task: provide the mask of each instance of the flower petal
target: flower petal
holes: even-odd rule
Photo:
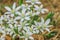
[[[42,8],[41,13],[44,14],[45,14],[45,12]]]
[[[40,13],[41,12],[36,12],[36,15],[39,15]]]
[[[14,37],[12,38],[15,38],[16,34],[12,36]]]
[[[47,28],[44,28],[49,32],[51,31]]]
[[[16,11],[18,11],[21,7],[20,6],[16,8]]]
[[[45,23],[45,25],[48,25],[50,23],[50,19],[47,19]]]
[[[21,18],[19,16],[14,19],[15,20],[19,20]]]
[[[17,11],[15,14],[21,15],[21,13]]]
[[[36,30],[36,33],[39,33],[39,30]]]
[[[34,38],[30,36],[29,39],[34,40]]]
[[[36,2],[36,4],[41,4],[41,2]]]
[[[28,16],[29,14],[30,13],[26,13],[25,16]]]
[[[44,8],[43,7],[43,5],[40,5],[40,9]]]
[[[37,25],[39,24],[35,21],[34,20],[35,25]]]
[[[14,14],[9,15],[12,17],[14,17]]]
[[[41,16],[41,23],[44,23],[44,20]]]
[[[42,14],[46,14],[44,13],[49,11],[46,9],[42,9],[41,12]]]
[[[31,1],[26,1],[27,3],[31,3]]]
[[[24,21],[23,17],[20,21],[22,21],[20,22]]]
[[[25,40],[28,40],[28,38],[25,38]]]
[[[5,9],[8,11],[12,11],[10,10],[12,9],[7,6],[5,6]]]
[[[30,20],[30,17],[25,17],[26,20]]]
[[[41,29],[39,30],[43,33],[44,32],[43,29]]]
[[[24,36],[20,36],[20,38],[26,38]]]
[[[36,5],[34,5],[36,11],[37,10],[40,8]]]
[[[16,4],[17,3],[14,3],[12,9],[15,10]]]
[[[5,14],[11,14],[11,12],[5,12]]]

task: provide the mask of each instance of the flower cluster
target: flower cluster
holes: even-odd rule
[[[8,7],[8,6],[5,6],[5,8],[8,11],[4,13],[4,15],[0,16],[0,33],[2,33],[2,36],[0,37],[1,40],[3,40],[4,39],[5,40],[4,37],[5,37],[5,35],[7,35],[7,34],[10,35],[14,39],[17,35],[19,38],[24,38],[25,40],[28,40],[28,39],[34,40],[34,38],[32,37],[33,34],[39,34],[40,32],[43,32],[44,30],[47,30],[48,32],[50,32],[49,27],[51,27],[51,25],[48,24],[50,23],[50,19],[47,19],[46,22],[44,20],[42,17],[41,18],[39,16],[41,13],[44,14],[45,12],[48,12],[48,10],[47,9],[43,8],[43,5],[41,4],[41,2],[38,1],[38,0],[26,0],[26,2],[31,4],[22,4],[21,6],[16,7],[16,3],[13,4],[12,8]],[[38,4],[36,5],[36,4]],[[41,19],[41,20],[40,20]]]

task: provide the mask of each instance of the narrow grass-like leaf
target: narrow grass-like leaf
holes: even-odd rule
[[[46,18],[47,19],[49,19],[50,17],[51,21],[54,14],[53,12],[49,12]]]
[[[54,37],[57,33],[58,32],[54,31],[50,33],[45,36],[48,38],[48,39]]]
[[[15,26],[14,31],[17,35],[19,32],[18,31],[18,27],[16,27]]]
[[[23,0],[19,0],[19,4],[20,6],[23,2]]]

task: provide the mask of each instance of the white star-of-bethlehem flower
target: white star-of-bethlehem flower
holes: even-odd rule
[[[28,10],[32,10],[29,8],[33,5],[23,4],[21,5],[21,9],[24,9],[28,11]]]
[[[22,21],[26,20],[30,20],[30,18],[29,13],[25,12],[27,11],[23,9],[21,13],[20,14],[20,20]]]
[[[5,8],[8,12],[5,13],[8,14],[14,13],[19,14],[21,12],[17,11],[21,8],[20,7],[19,5],[16,9],[16,3],[14,3],[12,7],[12,9],[7,6],[5,6]]]
[[[40,6],[34,5],[36,7],[34,8],[37,12],[36,13],[38,14],[43,13],[41,14],[46,14],[44,13],[49,11],[48,10],[44,8],[43,7],[42,3]]]
[[[50,19],[47,19],[45,23],[43,18],[41,18],[41,22],[35,22],[35,26],[39,31],[43,32],[45,30],[49,32],[50,32],[49,27],[53,26],[48,24],[51,22],[50,21]]]
[[[10,23],[8,28],[6,28],[6,34],[10,34],[9,35],[13,37],[11,38],[16,38],[14,37],[19,36],[20,38],[19,32],[20,34],[19,30],[20,32],[21,27],[17,26],[19,25],[14,24],[14,26],[11,24]]]
[[[22,31],[24,36],[21,36],[21,38],[25,38],[25,40],[31,39],[30,40],[34,40],[34,38],[32,37],[32,34],[33,34],[28,27],[24,27],[24,30]],[[24,31],[24,30],[26,30]],[[25,31],[27,31],[25,32]]]

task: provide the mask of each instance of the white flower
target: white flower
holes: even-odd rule
[[[24,31],[25,29],[27,31],[28,29],[31,33],[35,34],[38,34],[39,33],[39,29],[38,31],[37,28],[36,29],[34,25],[30,26],[32,27],[24,27]]]
[[[17,36],[21,37],[20,36],[21,31],[20,33],[21,30],[21,27],[15,24],[12,31],[13,31],[13,38]]]
[[[20,7],[19,5],[16,9],[16,3],[14,3],[12,7],[12,9],[7,6],[5,6],[5,8],[8,12],[5,13],[8,14],[14,13],[18,14],[21,13],[17,11],[21,8]]]
[[[40,22],[35,22],[35,25],[38,30],[42,32],[45,30],[48,30],[46,31],[50,32],[49,27],[51,27],[51,25],[49,25],[50,21],[50,19],[47,19],[45,23],[43,18],[41,18],[41,22],[39,23]]]
[[[22,3],[21,8],[23,11],[24,9],[28,11],[28,10],[32,10],[30,8],[32,5],[25,4],[27,5],[23,4]]]
[[[40,6],[35,5],[35,10],[38,12],[36,12],[39,16],[40,13],[45,14],[43,13],[48,12],[48,10],[44,8],[43,7],[42,3]]]
[[[20,27],[26,27],[30,24],[26,22],[28,21],[26,21],[22,22],[21,20],[20,23]]]
[[[6,28],[5,32],[6,30],[6,34],[13,35],[10,33],[13,33],[11,29],[10,28]]]
[[[34,34],[30,31],[29,27],[25,27],[23,29],[27,32],[25,33],[31,35]]]
[[[32,11],[30,11],[28,12],[30,16],[34,16],[38,14],[37,13]]]
[[[14,20],[20,20],[20,16],[17,16],[17,18],[16,16]]]
[[[10,19],[9,19],[7,23],[10,24],[15,24],[13,23],[17,24],[18,22],[12,18]]]
[[[40,0],[26,0],[27,3],[31,3],[32,5],[36,4],[40,4],[42,3],[38,1]]]
[[[38,31],[37,28],[34,27],[36,26],[32,25],[33,26],[29,27],[30,31],[35,34],[38,34],[39,33],[39,29]]]
[[[22,21],[26,20],[30,20],[30,18],[29,13],[25,12],[27,11],[23,9],[21,13],[20,14],[20,20]]]
[[[14,14],[11,14],[10,17],[14,17]]]
[[[14,25],[14,26],[11,24],[10,23],[8,28],[6,28],[6,34],[8,34],[14,38],[16,36],[20,34],[20,31],[21,27],[15,24]]]
[[[8,21],[10,19],[9,15],[3,15],[3,19],[4,21]]]
[[[32,36],[33,33],[30,30],[28,27],[24,27],[24,29],[25,31],[22,31],[24,36],[22,38],[25,38],[25,40],[31,39],[31,40],[34,40],[34,38]],[[26,31],[26,32],[25,32]]]

